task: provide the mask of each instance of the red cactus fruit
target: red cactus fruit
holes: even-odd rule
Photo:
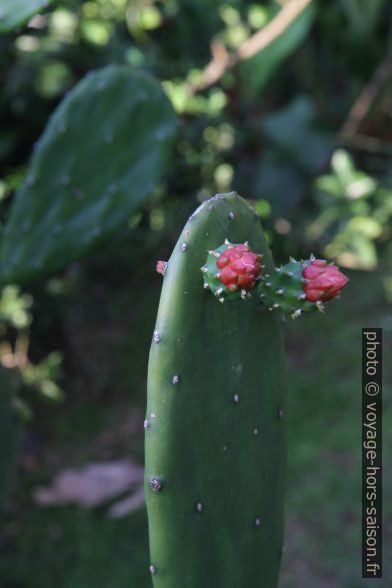
[[[246,290],[250,290],[255,287],[256,281],[260,276],[261,268],[261,255],[253,253],[246,244],[239,244],[237,245],[229,245],[225,251],[218,258],[216,264],[219,269],[218,276],[222,284],[226,286],[230,292],[234,292],[239,289]]]
[[[307,281],[304,287],[305,294],[308,301],[314,302],[318,301],[323,302],[331,300],[338,296],[343,288],[349,280],[335,265],[328,265],[327,260],[315,259],[303,270],[303,275]]]

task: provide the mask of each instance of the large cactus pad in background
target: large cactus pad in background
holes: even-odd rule
[[[3,235],[0,260],[0,282],[24,282],[37,274],[59,269],[66,263],[78,257],[125,224],[129,217],[154,188],[164,171],[176,125],[174,112],[159,83],[147,75],[130,67],[113,65],[89,74],[67,95],[55,112],[36,147],[26,180],[13,202]]]
[[[251,249],[263,254],[264,272],[273,271],[272,258],[265,241],[258,217],[243,199],[232,193],[217,196],[204,203],[189,219],[175,247],[167,266],[150,356],[148,380],[148,400],[146,420],[146,493],[149,523],[152,578],[155,588],[269,588],[276,587],[282,545],[285,454],[285,385],[280,316],[267,310],[256,295],[245,299],[227,300],[221,305],[210,290],[203,288],[203,275],[200,271],[208,251],[218,247],[227,239],[234,244],[248,241]]]
[[[52,0],[1,0],[0,5],[0,34],[8,32],[23,24],[31,17],[35,14],[48,7]]]

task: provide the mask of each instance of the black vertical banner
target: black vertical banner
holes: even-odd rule
[[[362,335],[362,578],[382,578],[382,328],[362,328]]]

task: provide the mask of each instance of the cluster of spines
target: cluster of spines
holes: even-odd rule
[[[219,302],[224,303],[224,298],[222,295],[224,291],[222,287],[218,285],[218,286],[213,293],[218,298]],[[215,250],[208,250],[208,255],[211,255],[215,257],[215,258],[219,258],[220,254]],[[200,268],[204,275],[208,273],[208,267],[204,265]],[[204,281],[203,285],[204,289],[209,289],[210,287],[209,283],[205,278]],[[218,270],[214,275],[214,277],[218,280],[220,280],[220,273]]]

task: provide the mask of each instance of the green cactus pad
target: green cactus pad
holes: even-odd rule
[[[295,319],[304,312],[310,312],[323,309],[323,304],[306,300],[303,286],[306,281],[303,276],[303,271],[307,264],[311,264],[311,260],[304,262],[294,260],[270,272],[264,273],[259,284],[258,289],[262,303],[270,310],[279,309],[285,313],[289,313]]]
[[[0,282],[23,282],[38,274],[56,270],[68,262],[77,258],[124,226],[129,217],[152,191],[164,172],[176,126],[176,119],[172,108],[159,83],[142,72],[126,66],[113,65],[88,74],[65,98],[55,112],[36,147],[27,178],[13,202],[3,235],[0,260]]]
[[[0,6],[0,33],[3,33],[11,31],[15,28],[25,23],[32,16],[48,6],[52,0],[2,0]]]
[[[285,380],[280,317],[261,305],[257,295],[246,301],[229,299],[219,305],[211,292],[202,288],[200,268],[205,260],[206,252],[225,240],[235,243],[248,241],[252,250],[263,253],[267,271],[273,270],[273,261],[265,241],[258,217],[241,197],[232,193],[217,196],[204,203],[188,220],[168,262],[150,354],[148,377],[148,396],[146,420],[146,474],[145,487],[149,524],[151,569],[154,588],[272,588],[276,586],[282,545],[286,423],[285,418]]]

